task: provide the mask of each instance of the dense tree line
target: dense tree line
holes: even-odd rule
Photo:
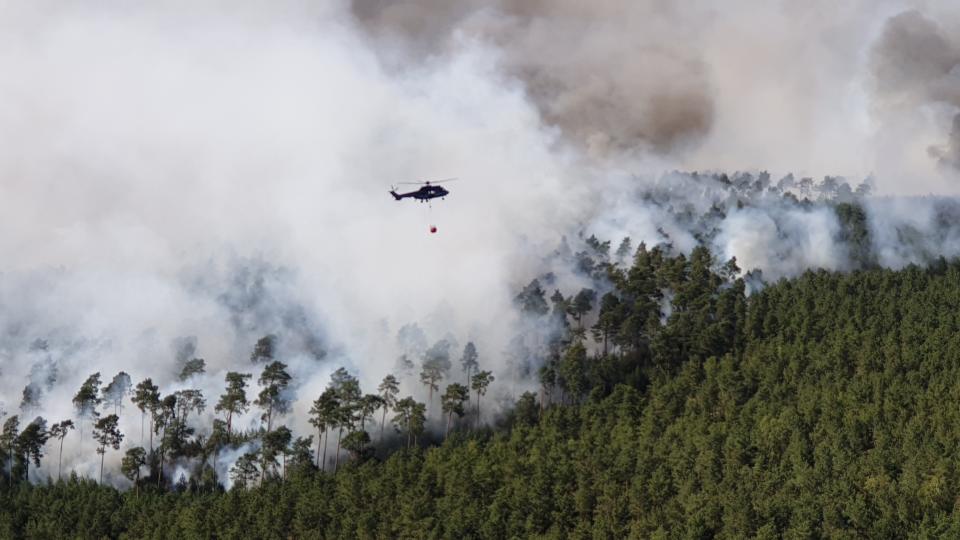
[[[192,434],[188,415],[205,406],[197,395],[160,396],[147,380],[135,387],[136,404],[158,436],[158,449],[128,450],[122,469],[139,488],[125,492],[74,476],[36,486],[17,481],[35,453],[14,418],[7,419],[0,440],[7,481],[0,490],[0,536],[173,538],[208,537],[478,538],[483,537],[618,538],[723,538],[960,536],[956,493],[960,480],[956,459],[960,433],[960,262],[939,261],[927,268],[871,269],[846,274],[818,271],[772,284],[750,295],[736,261],[717,261],[702,247],[685,256],[660,247],[620,245],[633,254],[629,264],[618,264],[609,244],[592,239],[578,260],[594,285],[575,294],[549,293],[549,275],[531,283],[517,294],[517,306],[536,322],[538,336],[518,336],[516,347],[534,358],[540,392],[524,392],[494,426],[455,430],[424,443],[424,421],[431,404],[399,396],[396,376],[387,376],[374,394],[364,395],[352,374],[339,369],[310,409],[313,434],[301,437],[271,423],[284,414],[285,368],[265,342],[254,355],[261,371],[257,398],[247,394],[253,374],[229,374],[217,407],[219,427],[203,441]],[[476,353],[465,350],[461,363],[469,385],[449,380],[445,345],[430,346],[408,327],[398,370],[421,358],[420,382],[439,397],[444,428],[466,410],[470,389],[477,406],[493,376],[476,366]],[[223,493],[217,479],[198,473],[188,482],[160,485],[154,475],[171,455],[193,453],[200,469],[221,450],[255,439],[261,444],[234,465],[234,488]],[[113,448],[107,423],[89,411],[101,394],[81,389],[76,400],[78,416],[105,452]],[[253,405],[263,412],[263,429],[238,433],[230,419]],[[402,444],[390,452],[370,441],[390,420],[402,434]],[[351,456],[327,467],[327,443]],[[31,432],[63,437],[36,421]]]
[[[39,466],[51,439],[57,446],[57,479],[62,478],[62,455],[66,437],[78,427],[81,444],[85,430],[99,458],[98,483],[103,483],[106,454],[132,438],[120,431],[120,417],[125,403],[131,403],[140,411],[140,445],[127,443],[119,471],[132,482],[135,495],[145,488],[161,492],[179,489],[188,477],[174,478],[170,472],[176,465],[189,471],[189,484],[198,490],[221,492],[229,479],[242,489],[288,478],[287,467],[335,472],[340,466],[342,449],[354,460],[368,460],[377,450],[370,436],[377,413],[381,413],[377,441],[387,451],[392,443],[383,433],[388,421],[405,438],[407,447],[417,446],[426,430],[433,394],[445,380],[458,376],[452,369],[450,340],[443,339],[422,351],[420,381],[428,385],[431,400],[424,404],[411,397],[400,398],[400,381],[393,373],[386,376],[374,394],[363,394],[358,379],[342,367],[333,372],[329,385],[313,403],[308,422],[317,429],[315,453],[313,435],[297,436],[280,420],[290,412],[293,396],[289,390],[293,380],[284,363],[276,359],[276,337],[270,334],[258,340],[249,359],[255,368],[260,367],[255,388],[251,385],[255,373],[226,372],[223,391],[213,409],[215,415],[212,426],[198,418],[209,406],[201,389],[182,388],[164,395],[150,377],[134,385],[129,374],[121,371],[103,386],[100,372],[89,375],[73,397],[74,417],[48,426],[46,419],[38,416],[24,426],[19,414],[6,417],[0,436],[0,458],[4,466],[2,481],[9,488],[30,478],[30,465]],[[456,426],[453,419],[465,416],[471,396],[469,387],[451,381],[441,398],[441,409],[431,420],[445,425],[445,436]],[[474,414],[478,428],[480,400],[493,380],[492,372],[479,370],[477,347],[471,342],[464,347],[461,363],[476,400]],[[206,372],[204,359],[188,357],[195,351],[195,340],[179,340],[177,380],[184,383],[196,382]],[[253,408],[261,412],[259,428],[236,430],[233,419]],[[229,470],[230,479],[218,477],[218,460],[221,452],[245,451]],[[331,435],[336,436],[331,461],[326,460]],[[415,325],[406,331],[417,332],[426,339]],[[20,406],[24,413],[33,407]],[[1,409],[0,419],[8,415]]]

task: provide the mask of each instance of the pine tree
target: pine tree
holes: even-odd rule
[[[542,316],[548,313],[549,309],[545,297],[545,293],[541,287],[539,280],[534,279],[515,297],[514,303],[524,314],[534,316]]]
[[[471,388],[476,392],[477,398],[477,429],[479,426],[481,414],[480,409],[480,399],[482,395],[485,395],[489,386],[495,379],[490,371],[481,371],[474,375],[471,384]]]
[[[443,372],[441,368],[433,364],[424,363],[420,375],[420,380],[428,389],[428,403],[432,403],[432,397],[435,391],[439,391],[439,383],[443,377]]]
[[[15,445],[18,455],[22,456],[25,467],[24,477],[29,483],[29,464],[32,460],[35,466],[39,467],[41,458],[43,457],[43,449],[50,436],[47,430],[47,424],[46,420],[38,416],[29,424],[22,431],[17,438]]]
[[[112,414],[97,420],[94,428],[93,435],[94,440],[100,445],[97,449],[97,453],[101,455],[101,463],[99,483],[102,484],[104,458],[108,446],[116,450],[119,449],[123,436],[118,427],[118,415]]]
[[[258,380],[262,389],[254,403],[264,411],[260,419],[266,423],[266,431],[272,431],[272,421],[275,414],[285,414],[289,410],[290,400],[286,392],[292,378],[286,370],[287,365],[278,361],[273,361],[265,367]]]
[[[152,379],[148,378],[137,384],[133,393],[131,400],[141,412],[141,445],[143,441],[143,428],[144,418],[149,411],[150,413],[150,452],[153,453],[153,420],[154,412],[159,405],[160,397],[160,393],[157,386],[152,383]]]
[[[598,341],[602,341],[604,357],[608,354],[608,344],[619,329],[623,319],[623,310],[619,299],[614,293],[607,293],[601,299],[600,312],[597,323],[592,330],[594,340]]]
[[[336,390],[329,386],[314,402],[310,412],[310,424],[318,430],[317,465],[321,470],[325,470],[325,458],[328,435],[328,430],[336,423],[336,416],[339,405]],[[323,445],[323,457],[321,458],[320,450],[321,440]],[[327,435],[326,439],[323,437]]]
[[[596,297],[596,292],[588,288],[584,288],[577,293],[568,307],[570,315],[577,321],[579,330],[582,330],[582,317],[593,309],[593,303]]]
[[[366,418],[370,417],[383,405],[383,400],[379,395],[373,394],[366,394],[361,399],[358,407],[360,423],[360,430],[365,432],[365,422]]]
[[[40,386],[35,383],[31,382],[23,389],[20,407],[21,412],[26,415],[36,411],[40,406],[42,394]]]
[[[177,431],[176,420],[177,400],[176,395],[167,395],[162,398],[152,412],[153,433],[160,435],[160,441],[158,457],[159,470],[157,476],[158,488],[161,487],[164,479],[164,468],[165,458],[167,451],[170,447],[171,441],[177,437],[171,437],[169,431]]]
[[[441,398],[443,412],[447,415],[447,419],[445,431],[445,439],[448,435],[453,414],[462,417],[465,413],[463,405],[469,398],[469,391],[467,387],[458,383],[453,383],[448,385],[445,392]]]
[[[410,358],[419,358],[427,348],[427,340],[426,336],[420,327],[415,323],[411,323],[405,325],[399,329],[397,336],[397,343],[398,347],[401,352],[401,365],[409,364],[410,369],[414,367]]]
[[[225,421],[218,419],[214,419],[213,422],[210,436],[207,442],[213,454],[213,463],[212,465],[214,486],[216,486],[218,481],[217,474],[217,466],[219,458],[219,454],[220,448],[229,443],[231,438]]]
[[[578,341],[571,345],[564,354],[559,366],[558,373],[567,392],[570,397],[578,401],[586,390],[587,381],[586,376],[586,350],[582,342]]]
[[[227,385],[225,393],[221,396],[215,408],[216,413],[226,413],[226,427],[228,436],[232,434],[232,420],[234,415],[245,413],[249,408],[249,402],[246,395],[247,379],[252,378],[252,374],[233,372],[228,372],[225,377],[225,381]]]
[[[141,447],[135,447],[127,450],[125,455],[121,463],[121,472],[134,484],[136,497],[139,496],[140,470],[147,462],[145,449]]]
[[[282,470],[280,477],[282,482],[285,475],[286,454],[290,443],[292,439],[292,432],[285,426],[280,426],[275,430],[264,433],[262,438],[261,455],[261,483],[263,482],[265,475],[275,467],[277,456],[282,457]]]
[[[257,364],[267,362],[272,362],[274,359],[277,339],[275,335],[270,334],[259,339],[256,343],[250,358],[252,363]]]
[[[624,237],[622,241],[616,251],[615,254],[620,261],[629,261],[632,254],[632,245],[630,237]]]
[[[370,439],[369,434],[364,431],[355,431],[348,434],[343,441],[343,446],[350,454],[354,461],[363,460],[369,453],[370,449]]]
[[[395,409],[397,413],[392,422],[397,428],[401,432],[405,431],[408,435],[407,442],[407,448],[411,447],[411,441],[424,431],[426,406],[417,402],[411,397],[401,399],[397,403]]]
[[[444,340],[440,340],[428,349],[424,354],[420,378],[421,383],[428,387],[428,407],[432,407],[432,397],[435,391],[439,390],[439,382],[444,378],[451,368],[451,364],[449,350],[450,345],[448,341]]]
[[[312,450],[311,450],[313,438],[312,435],[307,437],[297,437],[290,446],[289,455],[289,468],[296,474],[303,474],[314,469]]]
[[[465,347],[461,359],[461,365],[466,375],[467,385],[471,379],[471,372],[479,368],[478,359],[478,355],[476,347],[473,342],[468,342]]]
[[[13,470],[12,472],[13,459],[16,454],[16,444],[19,434],[19,416],[13,415],[4,422],[3,429],[0,433],[0,448],[3,448],[7,458],[8,478],[11,486],[13,482]]]
[[[395,406],[399,392],[399,383],[394,375],[388,373],[378,387],[379,394],[382,400],[382,406],[383,410],[380,431],[380,442],[383,438],[383,431],[387,412]]]
[[[123,400],[129,392],[132,385],[131,377],[126,373],[121,370],[102,391],[103,400],[107,406],[113,406],[114,410],[114,414],[119,414],[122,410],[122,404]]]
[[[205,360],[201,358],[194,358],[184,363],[183,367],[178,376],[179,381],[186,381],[192,377],[199,375],[205,372]]]
[[[247,452],[238,458],[231,469],[230,474],[233,481],[237,486],[243,488],[247,487],[261,475],[257,465],[259,460],[257,452]]]
[[[61,477],[62,456],[63,446],[63,442],[69,431],[75,429],[73,421],[68,419],[54,424],[50,427],[50,434],[52,438],[59,439],[60,443],[59,447],[58,470],[58,481]]]
[[[335,456],[335,472],[338,468],[340,451],[343,428],[352,429],[357,419],[357,413],[360,407],[361,391],[358,380],[347,372],[345,368],[341,367],[332,374],[329,388],[334,389],[338,404],[333,423],[338,429],[337,449]]]
[[[96,408],[102,401],[98,394],[101,382],[100,373],[98,372],[89,376],[73,399],[73,404],[78,415],[78,421],[80,428],[81,443],[83,439],[83,419],[88,418],[94,418],[96,415]]]

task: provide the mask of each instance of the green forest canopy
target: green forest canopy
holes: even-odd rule
[[[158,490],[146,474],[139,489],[123,492],[75,477],[34,487],[5,476],[0,491],[0,537],[250,538],[459,538],[522,537],[567,538],[719,538],[960,536],[958,505],[960,424],[960,262],[939,261],[928,268],[872,269],[847,274],[816,271],[771,285],[749,297],[730,265],[718,265],[703,247],[686,257],[640,247],[630,269],[609,268],[612,291],[598,300],[600,312],[593,334],[609,346],[593,354],[582,345],[586,331],[570,326],[555,339],[549,360],[541,371],[542,393],[525,393],[497,427],[455,432],[440,445],[414,445],[390,453],[359,440],[352,458],[335,473],[318,471],[311,457],[289,437],[280,442],[285,469],[225,492],[197,481]],[[664,322],[660,308],[664,289],[672,292],[672,311]]]

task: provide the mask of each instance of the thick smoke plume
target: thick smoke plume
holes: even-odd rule
[[[655,0],[582,2],[546,1],[443,2],[436,0],[352,0],[351,7],[377,45],[378,55],[398,72],[441,61],[481,42],[496,49],[502,71],[519,83],[545,123],[560,130],[567,141],[607,164],[622,155],[667,157],[682,168],[764,168],[816,176],[838,174],[860,178],[873,174],[881,186],[893,192],[926,193],[945,189],[934,165],[953,161],[956,143],[940,144],[951,132],[958,96],[956,31],[957,12],[950,2],[881,1],[838,4],[823,1],[787,4],[749,1],[672,3]]]
[[[942,118],[952,116],[948,141],[944,144],[931,146],[929,152],[943,165],[955,168],[960,167],[960,87],[960,43],[954,38],[957,29],[955,25],[938,23],[918,11],[907,11],[888,20],[874,50],[874,58],[878,92],[881,103],[899,114],[907,114],[918,109],[926,109],[943,123]]]
[[[593,2],[270,2],[73,3],[0,1],[0,399],[7,414],[42,415],[53,422],[76,415],[69,399],[95,370],[107,381],[123,369],[137,382],[151,376],[164,393],[199,387],[209,401],[201,422],[209,426],[226,370],[257,372],[249,357],[257,340],[271,333],[295,380],[293,412],[282,420],[298,433],[311,433],[305,414],[338,366],[345,365],[370,392],[409,347],[397,333],[417,323],[429,345],[448,338],[454,359],[468,340],[477,344],[480,365],[498,374],[490,393],[506,400],[535,382],[517,379],[517,328],[526,328],[511,300],[533,277],[553,273],[551,285],[568,295],[591,282],[552,254],[564,236],[575,253],[589,234],[617,243],[625,237],[686,252],[699,242],[772,280],[818,267],[847,270],[873,264],[896,267],[960,253],[954,199],[897,196],[955,193],[956,142],[948,143],[957,106],[953,21],[960,20],[949,2],[780,3]],[[393,200],[385,193],[392,183],[458,176],[449,199],[429,206]],[[64,450],[64,468],[93,476],[97,458],[88,434],[82,445],[70,434]],[[128,404],[120,416],[126,444],[140,444],[140,414]],[[778,171],[770,175],[690,175],[669,170]],[[193,356],[205,359],[206,372],[180,381],[180,370]],[[837,211],[840,201],[864,210],[862,222]],[[403,383],[402,394],[425,395],[414,374]],[[237,425],[256,428],[259,415],[251,410]],[[884,199],[856,189],[866,177]],[[844,175],[851,183],[817,180],[828,174]],[[115,471],[120,452],[108,454],[108,470]],[[48,462],[34,476],[52,473]]]
[[[353,7],[358,17],[385,45],[399,41],[407,50],[405,55],[391,60],[409,63],[410,58],[438,54],[471,38],[493,43],[502,54],[502,65],[507,75],[518,78],[546,123],[556,126],[594,155],[607,156],[612,152],[643,151],[667,152],[703,138],[713,125],[714,105],[704,60],[693,43],[703,31],[699,20],[665,2],[625,2],[527,1],[471,2],[354,0]],[[678,32],[686,35],[684,40],[677,39]]]

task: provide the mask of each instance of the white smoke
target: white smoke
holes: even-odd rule
[[[623,236],[688,252],[700,240],[680,204],[699,216],[718,203],[726,210],[709,240],[720,258],[736,256],[744,269],[758,267],[775,279],[813,267],[848,269],[853,265],[836,239],[839,223],[827,207],[796,208],[771,196],[741,210],[723,186],[661,172],[674,168],[766,169],[873,178],[886,194],[956,191],[927,149],[949,135],[949,121],[925,99],[891,112],[874,85],[874,50],[888,20],[911,7],[924,7],[936,21],[955,16],[947,2],[859,2],[843,8],[819,1],[802,8],[755,2],[699,3],[688,12],[655,2],[513,3],[467,7],[450,16],[436,3],[407,2],[429,15],[436,40],[407,46],[405,33],[371,31],[391,18],[341,2],[105,2],[95,5],[11,0],[0,4],[0,399],[13,414],[24,387],[55,366],[56,381],[44,390],[40,413],[51,422],[75,416],[70,399],[87,376],[98,370],[105,384],[121,369],[137,382],[151,376],[165,395],[186,386],[203,389],[208,405],[201,417],[208,425],[227,370],[259,372],[248,359],[257,338],[274,332],[296,381],[294,408],[285,420],[299,434],[312,433],[305,414],[338,365],[348,366],[368,392],[396,365],[398,328],[416,320],[433,342],[447,335],[477,344],[482,368],[495,370],[507,385],[505,356],[517,319],[510,302],[519,287],[544,271],[543,261],[562,236],[588,231],[617,243]],[[943,226],[936,200],[893,198],[866,203],[879,262],[895,267],[960,250],[952,228],[921,247],[903,240],[905,222],[919,238]],[[431,205],[394,201],[385,193],[393,183],[458,176],[448,199]],[[64,444],[64,470],[94,476],[99,466],[86,422],[83,446],[72,432]],[[178,382],[173,341],[193,335],[208,372],[188,383]],[[140,444],[140,412],[128,405],[121,416],[125,447]],[[107,452],[107,467],[115,472],[123,450]],[[259,413],[252,410],[235,425],[257,426]],[[557,268],[562,289],[580,284]],[[416,381],[406,381],[403,394],[424,392]],[[637,194],[668,191],[656,204]],[[53,444],[42,470],[55,468]]]

